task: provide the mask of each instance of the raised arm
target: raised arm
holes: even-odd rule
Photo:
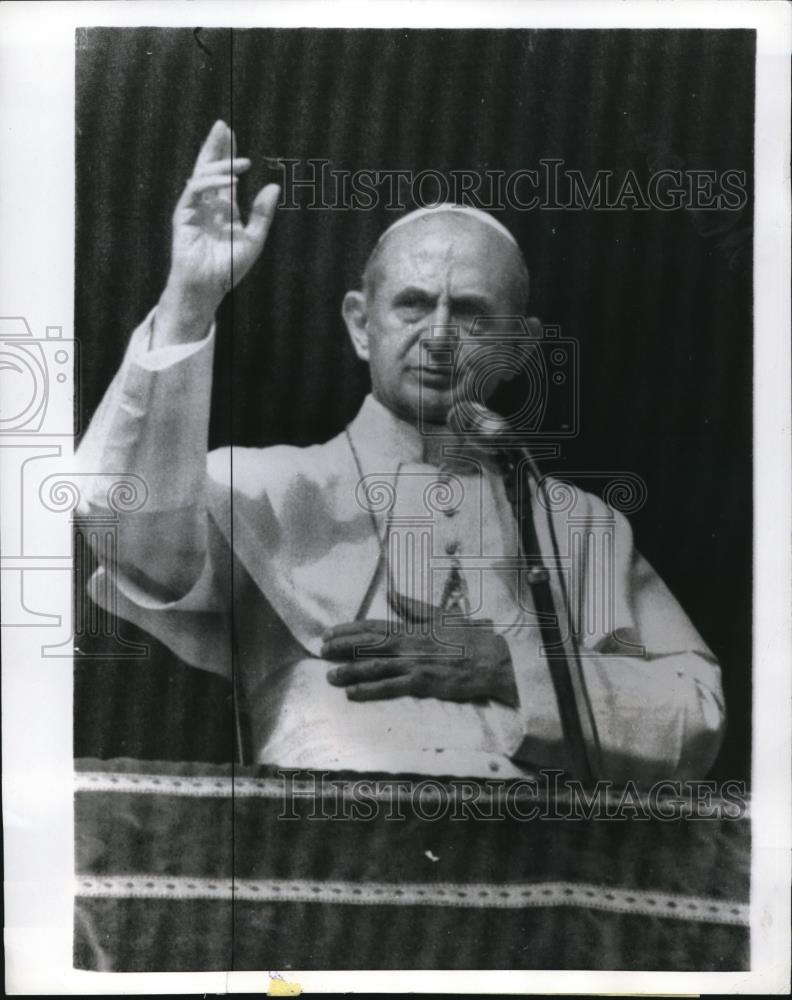
[[[167,284],[156,308],[135,332],[121,367],[95,415],[77,453],[81,471],[94,477],[85,495],[87,509],[101,508],[107,501],[107,477],[131,473],[142,479],[149,496],[140,511],[120,516],[118,568],[121,588],[166,603],[182,598],[206,575],[209,532],[204,501],[214,333],[213,317],[225,294],[247,274],[264,246],[279,194],[278,185],[267,185],[257,194],[246,226],[242,221],[236,198],[237,177],[251,166],[249,159],[236,157],[234,133],[220,120],[212,128],[198,156],[193,173],[174,210],[171,265]]]

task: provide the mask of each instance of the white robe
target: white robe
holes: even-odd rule
[[[134,334],[126,356],[79,449],[81,472],[99,475],[85,493],[84,512],[106,506],[106,475],[133,472],[145,480],[149,496],[141,510],[121,515],[115,587],[118,613],[158,637],[187,663],[228,677],[235,668],[250,712],[256,761],[284,766],[514,778],[540,766],[567,765],[553,688],[528,590],[517,569],[518,530],[500,478],[488,463],[458,462],[439,485],[437,459],[428,460],[425,438],[369,396],[345,433],[320,446],[292,447],[207,449],[214,331],[197,344],[148,350],[151,315]],[[576,489],[559,509],[534,495],[534,515],[544,559],[553,564],[549,520],[553,518],[580,646],[581,663],[603,753],[603,777],[641,781],[705,776],[719,748],[724,719],[720,672],[714,657],[664,583],[634,547],[625,517],[592,495]],[[462,568],[474,617],[491,619],[510,647],[520,706],[411,698],[355,703],[325,679],[330,665],[319,658],[323,635],[331,627],[359,616],[386,618],[386,572],[403,593],[435,601],[448,575],[452,551]],[[92,582],[93,595],[106,604],[107,584],[103,568]],[[565,609],[557,572],[550,573],[556,608]],[[409,556],[424,551],[412,569]]]

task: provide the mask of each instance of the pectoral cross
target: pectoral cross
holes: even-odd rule
[[[445,614],[470,618],[470,605],[468,589],[458,559],[453,559],[448,576],[444,584],[439,605],[417,600],[400,593],[394,589],[389,588],[388,597],[390,605],[407,624],[425,624],[440,620]]]
[[[458,560],[454,559],[444,586],[440,602],[440,613],[459,615],[466,617],[470,617],[470,604],[468,590],[464,577],[461,572],[461,565]]]

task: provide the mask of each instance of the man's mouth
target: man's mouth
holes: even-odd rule
[[[446,366],[435,366],[427,364],[423,364],[415,369],[420,380],[433,386],[437,386],[450,387],[453,379],[453,370]]]

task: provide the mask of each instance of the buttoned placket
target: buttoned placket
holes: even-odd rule
[[[443,547],[446,554],[452,558],[439,602],[443,612],[461,615],[469,619],[471,613],[469,595],[467,584],[459,557],[461,546],[458,530],[452,537],[446,540]],[[458,524],[459,505],[447,504],[441,509],[445,518]],[[437,477],[438,485],[448,488],[451,481],[450,475],[446,467],[441,463]]]

